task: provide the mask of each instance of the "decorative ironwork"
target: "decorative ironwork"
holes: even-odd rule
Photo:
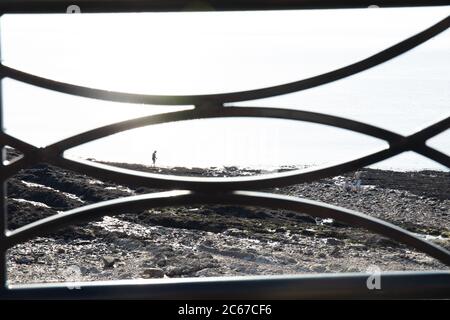
[[[310,200],[253,191],[263,188],[284,186],[334,176],[361,168],[407,151],[413,151],[450,168],[450,157],[426,145],[427,140],[450,128],[450,116],[413,134],[406,136],[361,122],[319,113],[295,110],[263,107],[241,107],[229,105],[234,102],[260,99],[305,90],[351,76],[390,60],[427,41],[450,27],[450,15],[429,28],[374,55],[345,67],[299,81],[256,90],[206,95],[170,96],[134,94],[94,89],[47,79],[5,66],[0,64],[0,77],[13,79],[39,87],[77,96],[119,102],[167,105],[195,105],[193,109],[148,116],[111,124],[78,134],[43,148],[37,148],[4,132],[0,131],[0,147],[12,146],[24,155],[8,164],[1,163],[0,180],[2,184],[0,198],[1,204],[0,237],[0,294],[5,296],[31,296],[41,289],[50,296],[63,290],[57,285],[25,286],[7,286],[6,251],[13,246],[62,227],[107,215],[138,212],[148,208],[197,204],[233,204],[292,210],[323,218],[331,218],[381,234],[421,251],[450,266],[450,252],[391,224],[358,212]],[[296,170],[261,176],[224,178],[184,177],[140,172],[88,161],[71,159],[63,155],[66,150],[116,133],[140,127],[169,122],[226,117],[236,117],[275,118],[310,122],[350,130],[386,141],[390,147],[349,161],[316,168]],[[42,162],[75,171],[94,177],[132,186],[144,186],[169,190],[174,190],[106,201],[76,209],[32,223],[13,231],[6,230],[6,180],[21,170]],[[390,274],[394,284],[395,289],[407,279],[417,279],[424,296],[450,297],[450,272],[437,272],[428,274],[412,273]],[[313,282],[339,283],[341,288],[355,287],[355,281],[362,275],[318,277],[306,276],[283,278],[260,278],[260,286],[271,286],[286,282],[291,291],[286,294],[290,297],[307,297],[309,292],[296,290],[289,286],[307,281],[310,297],[314,296]],[[213,278],[208,280],[185,280],[166,285],[179,289],[184,283],[199,287],[198,282],[207,281],[210,292],[214,291],[210,283],[228,283]],[[91,285],[83,284],[86,288],[94,288],[91,297],[95,296],[95,291],[121,285],[117,282]],[[139,289],[129,291],[142,296],[156,296],[148,287],[146,292]],[[244,286],[254,282],[250,279],[236,281]],[[419,292],[419,287],[414,287],[411,296]],[[173,294],[168,296],[177,297],[175,291],[168,290]],[[447,285],[442,286],[442,279],[447,280]],[[153,283],[153,288],[165,291]],[[329,291],[336,295],[339,291]],[[195,296],[194,288],[191,293]]]

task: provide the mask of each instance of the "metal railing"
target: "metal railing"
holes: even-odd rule
[[[294,82],[255,90],[217,94],[176,96],[133,94],[95,89],[56,81],[0,65],[0,78],[9,78],[42,88],[78,96],[118,102],[165,105],[194,105],[195,109],[153,115],[111,124],[78,134],[43,148],[37,148],[4,132],[0,131],[0,147],[10,146],[20,151],[23,155],[7,164],[1,163],[0,180],[2,184],[0,199],[1,203],[0,240],[0,293],[1,297],[114,298],[290,298],[421,297],[450,298],[450,271],[424,272],[383,272],[384,287],[381,292],[368,291],[365,284],[366,274],[347,274],[186,279],[76,283],[84,290],[68,290],[65,284],[7,285],[6,252],[12,246],[72,224],[95,219],[107,215],[134,213],[150,208],[199,204],[231,204],[290,210],[309,214],[316,217],[330,218],[380,234],[423,252],[450,266],[450,252],[403,229],[379,219],[351,210],[305,199],[254,191],[261,188],[280,187],[335,176],[367,166],[407,151],[413,151],[450,168],[450,157],[426,145],[427,140],[450,128],[450,117],[435,123],[422,130],[407,136],[361,122],[321,113],[264,107],[241,107],[229,105],[236,102],[266,98],[305,90],[345,78],[381,64],[416,47],[449,28],[450,16],[423,31],[363,60],[329,72]],[[381,139],[389,143],[389,147],[346,162],[316,168],[302,169],[261,176],[225,178],[185,177],[140,172],[88,161],[71,159],[63,155],[66,150],[122,131],[155,124],[197,119],[224,118],[227,117],[253,117],[285,119],[309,122],[341,128]],[[111,200],[75,209],[31,223],[13,231],[6,230],[6,180],[21,170],[42,162],[120,184],[173,190]],[[185,1],[168,1],[164,2],[142,1],[118,1],[78,1],[86,12],[133,11],[177,11]],[[215,1],[215,9],[226,10],[316,8],[336,7],[325,1],[290,1],[288,5],[282,1],[243,1],[241,7],[232,1]],[[55,12],[68,5],[65,1],[0,1],[0,9],[3,13],[26,12]],[[425,5],[420,1],[390,1],[390,5]],[[337,7],[360,7],[347,0]]]

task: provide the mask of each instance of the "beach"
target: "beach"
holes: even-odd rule
[[[202,205],[185,207],[150,208],[144,211],[105,217],[58,231],[15,246],[8,251],[8,276],[10,283],[159,278],[292,274],[327,272],[364,272],[370,267],[376,266],[381,270],[427,270],[446,269],[444,265],[427,255],[383,237],[359,228],[354,228],[331,219],[318,219],[303,213],[261,208],[224,205]],[[342,186],[353,177],[353,172],[340,176],[279,188],[259,190],[314,200],[354,210],[385,220],[449,249],[450,245],[450,173],[439,171],[400,172],[372,169],[361,169],[362,184],[360,192],[347,192]],[[13,229],[48,216],[100,201],[159,191],[142,187],[133,188],[95,179],[73,172],[42,164],[22,171],[8,181],[8,228]],[[263,174],[260,170],[242,169],[236,167],[214,168],[161,168],[119,163],[113,165],[142,171],[189,176],[218,176],[222,177]],[[277,171],[292,170],[288,166]]]

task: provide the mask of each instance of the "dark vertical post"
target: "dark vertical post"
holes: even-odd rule
[[[0,182],[0,292],[6,290],[7,284],[7,274],[6,257],[7,249],[5,243],[7,224],[6,197],[6,183],[3,179]],[[0,135],[4,133],[3,122],[3,105],[2,96],[3,74],[0,74]],[[0,170],[3,170],[5,157],[5,149],[4,142],[0,141]],[[0,62],[1,60],[1,37],[0,39]],[[1,22],[2,12],[0,14],[0,24]],[[0,30],[0,36],[1,34],[1,28]]]

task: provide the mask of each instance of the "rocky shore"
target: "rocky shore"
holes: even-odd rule
[[[137,214],[122,214],[71,227],[15,246],[8,253],[9,279],[11,283],[49,282],[54,281],[131,279],[173,277],[189,277],[301,273],[314,272],[341,272],[364,271],[370,266],[376,265],[382,270],[416,270],[447,269],[444,265],[430,257],[390,240],[360,229],[350,227],[330,219],[316,219],[308,215],[282,210],[218,205],[205,206],[150,209]],[[362,190],[358,192],[346,192],[342,185],[352,174],[267,191],[312,199],[356,210],[391,222],[450,249],[450,173],[430,171],[412,172],[400,172],[363,169],[362,174]],[[133,189],[106,181],[101,181],[73,172],[46,165],[40,165],[23,171],[8,180],[8,227],[14,229],[44,217],[95,202],[154,191],[143,188]],[[230,168],[153,168],[140,165],[114,164],[123,167],[167,174],[207,176],[231,176],[263,174],[260,170]]]

